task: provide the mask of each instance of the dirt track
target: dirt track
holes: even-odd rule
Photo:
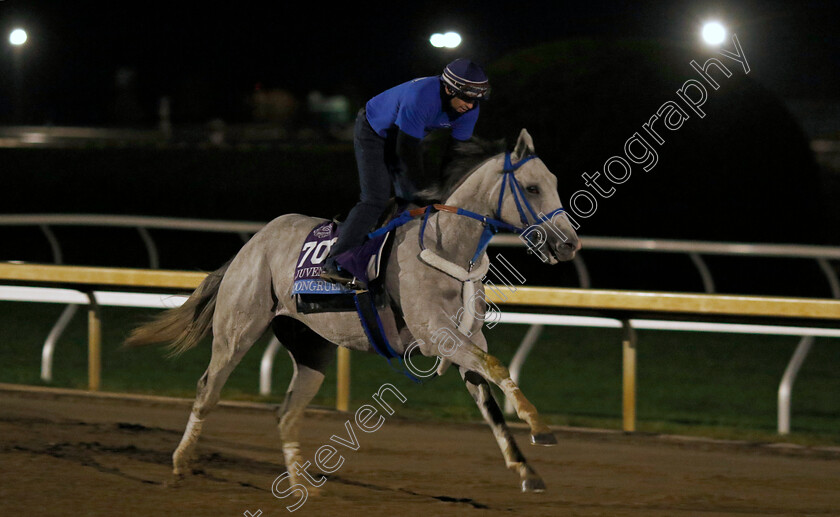
[[[766,447],[593,432],[559,432],[560,445],[549,449],[528,446],[525,430],[515,432],[519,443],[549,487],[544,494],[520,494],[516,475],[506,470],[489,429],[475,425],[434,425],[391,417],[374,434],[357,433],[360,446],[357,452],[342,453],[347,462],[325,482],[323,493],[310,499],[294,514],[357,516],[519,515],[530,516],[567,515],[605,516],[840,515],[840,451]],[[262,517],[282,516],[295,497],[279,500],[271,494],[271,483],[284,469],[271,411],[261,406],[220,408],[208,418],[199,447],[198,473],[179,488],[169,488],[170,456],[178,442],[189,412],[187,401],[138,401],[49,392],[22,392],[0,385],[0,516],[69,515],[130,515],[239,516],[262,509]],[[315,410],[309,414],[302,441],[306,460],[334,434],[342,433],[347,415]]]

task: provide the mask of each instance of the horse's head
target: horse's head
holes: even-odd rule
[[[444,199],[446,205],[461,207],[475,214],[488,215],[497,222],[485,220],[490,226],[519,233],[523,241],[541,260],[550,264],[573,259],[580,246],[580,241],[562,207],[557,190],[557,179],[535,154],[533,141],[526,130],[522,129],[513,151],[498,153],[504,149],[503,142],[491,142],[476,138],[457,147],[457,155],[444,173],[445,183],[420,194],[431,199]]]
[[[532,252],[545,262],[552,264],[573,259],[581,245],[577,235],[562,207],[557,188],[557,179],[535,154],[533,140],[524,127],[512,152],[493,162],[501,165],[500,176],[491,193],[491,201],[495,203],[495,216],[506,223],[525,229],[521,234],[522,239]]]

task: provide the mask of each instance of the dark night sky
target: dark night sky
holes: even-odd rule
[[[515,49],[543,42],[572,37],[653,38],[688,45],[697,44],[700,21],[717,16],[737,33],[757,80],[785,98],[837,98],[840,91],[840,37],[836,28],[840,5],[831,1],[636,2],[531,2],[517,7],[513,2],[449,2],[379,3],[343,2],[348,7],[329,11],[324,3],[302,2],[238,3],[0,0],[0,27],[3,31],[1,95],[8,95],[11,54],[6,36],[14,25],[25,26],[31,39],[24,50],[25,85],[50,117],[77,117],[104,96],[112,94],[116,69],[128,66],[136,71],[140,98],[150,103],[162,95],[191,91],[223,103],[251,90],[255,84],[288,89],[299,95],[316,89],[326,93],[350,93],[364,98],[412,77],[437,73],[441,65],[460,54],[487,63]],[[427,42],[429,33],[452,29],[461,32],[465,44],[453,53],[433,49]]]

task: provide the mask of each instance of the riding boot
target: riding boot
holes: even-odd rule
[[[366,289],[364,283],[359,280],[347,271],[340,267],[333,256],[329,256],[322,267],[320,278],[325,281],[341,285],[353,289]]]

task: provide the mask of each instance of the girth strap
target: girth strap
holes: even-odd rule
[[[392,359],[396,358],[402,365],[402,358],[390,345],[385,332],[377,309],[370,291],[364,290],[359,290],[354,292],[354,300],[359,318],[369,342],[377,353],[385,358],[392,369],[401,373],[416,383],[423,382],[413,375],[404,367],[401,369],[396,368],[392,363]]]

